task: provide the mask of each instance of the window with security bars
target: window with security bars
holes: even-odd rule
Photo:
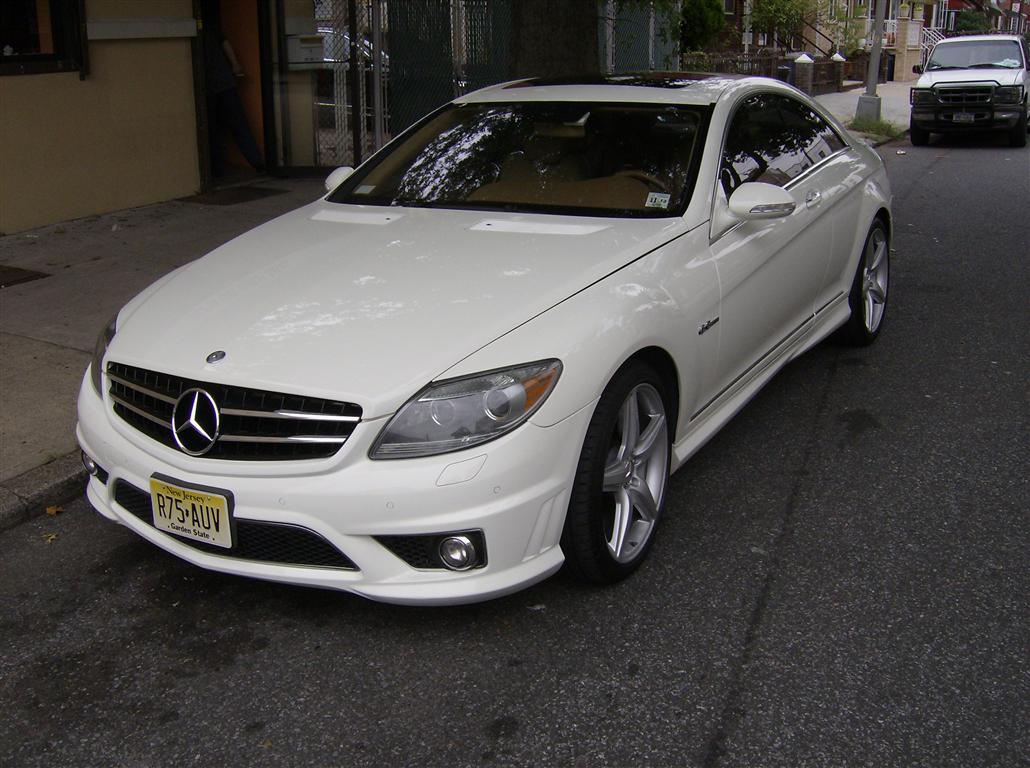
[[[14,75],[74,71],[85,72],[84,48],[80,21],[83,17],[83,0],[0,0],[0,75]]]

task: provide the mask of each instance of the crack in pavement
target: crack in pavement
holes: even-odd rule
[[[745,632],[743,647],[731,679],[728,693],[714,732],[708,739],[702,764],[703,768],[716,768],[727,753],[727,740],[736,733],[744,713],[741,707],[741,702],[744,678],[753,658],[760,628],[764,620],[769,600],[781,567],[781,553],[794,528],[794,516],[803,483],[810,477],[806,470],[809,464],[819,434],[818,426],[826,415],[830,392],[838,371],[842,350],[832,361],[812,416],[800,463],[793,471],[795,479],[782,515],[780,528],[770,548],[769,566],[764,577]]]

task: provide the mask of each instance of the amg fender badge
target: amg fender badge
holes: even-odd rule
[[[698,330],[698,334],[702,335],[712,327],[719,322],[719,316],[714,318],[706,321],[699,326]]]

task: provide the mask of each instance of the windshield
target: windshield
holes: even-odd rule
[[[1018,42],[1011,40],[988,41],[948,42],[937,45],[927,65],[926,70],[978,68],[994,68],[1017,69],[1022,66],[1021,48]]]
[[[696,173],[697,155],[702,145],[708,108],[648,104],[523,102],[503,104],[487,103],[452,105],[434,115],[360,169],[329,197],[330,202],[401,206],[491,209],[624,216],[669,216],[681,211],[689,198]]]

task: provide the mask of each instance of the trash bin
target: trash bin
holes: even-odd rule
[[[777,66],[776,71],[777,79],[789,83],[793,80],[792,73],[793,75],[792,67],[786,64]]]

